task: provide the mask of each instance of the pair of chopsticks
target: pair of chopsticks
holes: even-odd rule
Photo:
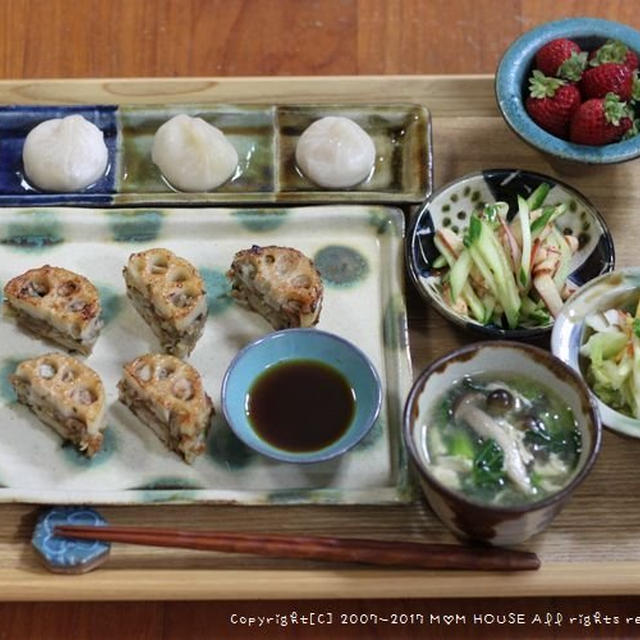
[[[314,536],[294,536],[275,534],[250,534],[120,526],[93,526],[65,525],[55,527],[55,535],[73,538],[125,543],[139,545],[181,548],[287,558],[323,560],[328,561],[414,568],[497,571],[537,570],[541,563],[535,553],[498,548],[455,545]]]

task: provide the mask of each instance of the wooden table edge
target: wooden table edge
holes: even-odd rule
[[[640,562],[583,564],[559,563],[546,565],[538,571],[506,574],[495,574],[472,572],[351,569],[327,570],[174,570],[101,569],[81,576],[55,575],[42,570],[0,569],[0,601],[35,601],[198,600],[300,599],[395,598],[439,598],[589,596],[598,595],[640,595]]]
[[[355,82],[364,84],[371,81],[406,80],[448,80],[452,81],[487,80],[493,80],[494,74],[383,74],[361,75],[312,75],[236,76],[184,76],[178,77],[164,76],[124,77],[120,76],[106,77],[67,77],[45,78],[8,78],[0,79],[0,86],[6,85],[55,84],[63,83],[67,85],[71,83],[86,84],[98,84],[114,82],[129,84],[144,83],[157,83],[188,84],[192,82],[212,82],[229,83],[260,82],[276,84],[301,81],[312,82],[320,84],[328,82]]]
[[[0,80],[0,104],[117,104],[124,105],[147,104],[196,104],[200,103],[261,104],[309,104],[352,103],[372,104],[410,103],[426,105],[434,117],[463,117],[468,116],[492,117],[499,116],[493,91],[493,75],[475,75],[300,76],[143,78],[73,78]],[[458,100],[459,94],[467,92],[467,100]]]

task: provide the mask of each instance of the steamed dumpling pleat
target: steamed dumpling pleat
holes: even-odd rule
[[[297,165],[307,177],[320,186],[337,189],[353,186],[363,181],[371,172],[374,166],[376,153],[375,146],[370,136],[356,123],[345,117],[325,117],[314,122],[303,132],[298,141],[295,154]]]
[[[152,147],[152,159],[170,184],[178,190],[194,192],[209,191],[225,183],[235,172],[238,162],[238,155],[234,147],[227,139],[222,131],[198,117],[191,117],[185,114],[178,114],[159,127],[154,137]]]
[[[27,179],[34,186],[45,191],[65,192],[80,191],[94,183],[105,173],[108,162],[108,152],[103,133],[98,127],[79,114],[43,121],[30,131],[25,140],[23,148],[23,164]]]

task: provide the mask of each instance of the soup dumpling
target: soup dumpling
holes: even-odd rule
[[[238,164],[238,155],[235,149],[225,136],[222,131],[198,117],[191,117],[185,114],[178,114],[159,127],[154,137],[152,147],[152,159],[168,181],[173,187],[182,191],[196,192],[213,190],[227,181],[234,173]]]
[[[376,150],[371,137],[357,124],[348,118],[331,116],[320,119],[314,122],[303,132],[298,141],[295,153],[297,165],[308,178],[320,186],[327,188],[342,188],[354,186],[361,182],[370,174],[375,162]]]
[[[61,118],[50,119],[40,123],[30,131],[25,140],[23,148],[23,164],[27,179],[36,187],[46,191],[65,192],[80,191],[94,183],[105,173],[108,162],[108,150],[104,140],[104,134],[98,127],[80,115],[76,114]]]

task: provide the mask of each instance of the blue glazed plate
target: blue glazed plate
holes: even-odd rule
[[[579,352],[581,347],[590,335],[590,329],[584,325],[587,316],[598,311],[604,311],[629,305],[636,306],[640,297],[640,268],[633,267],[618,270],[600,277],[590,282],[568,300],[557,319],[552,333],[551,346],[553,353],[584,377],[584,363]],[[615,411],[594,395],[603,424],[614,431],[636,438],[640,438],[640,420],[631,417]]]
[[[543,24],[525,33],[508,48],[499,64],[496,74],[495,89],[498,106],[508,125],[525,141],[543,152],[566,161],[598,165],[627,161],[640,156],[640,135],[628,140],[601,146],[592,146],[575,144],[552,135],[537,125],[525,111],[523,96],[528,95],[528,79],[533,68],[535,55],[543,45],[554,39],[563,37],[572,39],[585,50],[592,50],[603,44],[609,39],[616,39],[623,42],[636,52],[640,52],[640,32],[626,25],[601,19],[580,17],[560,20]]]
[[[6,209],[0,216],[0,286],[19,273],[49,263],[84,274],[99,288],[106,324],[91,356],[85,360],[103,379],[108,407],[104,449],[90,461],[62,442],[53,430],[41,424],[25,407],[17,403],[8,379],[19,361],[56,348],[18,329],[8,315],[0,323],[0,501],[64,504],[139,504],[161,502],[234,502],[244,504],[332,503],[387,503],[410,500],[411,493],[401,435],[402,402],[412,382],[403,294],[403,214],[398,210],[376,206],[334,206],[309,208],[237,209],[141,209],[130,210],[36,209]],[[318,328],[335,334],[359,346],[380,374],[385,391],[380,414],[369,434],[341,458],[307,466],[278,463],[255,453],[233,434],[223,419],[220,397],[222,379],[231,361],[245,345],[273,331],[267,321],[231,301],[226,274],[235,252],[255,244],[292,246],[313,258],[324,279],[324,304]],[[159,347],[155,337],[127,300],[121,271],[131,252],[162,246],[191,261],[201,271],[209,297],[209,313],[203,336],[189,360],[203,377],[204,385],[217,410],[205,451],[191,467],[170,451],[117,400],[117,385],[123,363]]]
[[[461,327],[498,337],[526,339],[550,332],[553,324],[538,327],[509,329],[494,324],[482,325],[470,317],[456,313],[442,298],[440,284],[440,272],[432,267],[433,262],[439,254],[433,240],[436,231],[445,226],[461,236],[466,232],[471,212],[487,203],[503,200],[509,204],[510,212],[517,211],[517,195],[529,194],[543,182],[553,185],[545,203],[567,202],[568,211],[556,221],[560,228],[578,236],[581,247],[574,256],[569,279],[577,288],[599,275],[613,270],[615,255],[613,241],[605,221],[593,205],[578,191],[552,177],[517,169],[491,169],[465,175],[437,190],[424,204],[418,213],[408,237],[407,261],[410,273],[421,296],[446,318]]]
[[[54,205],[117,205],[201,205],[209,203],[311,203],[334,202],[419,203],[430,193],[432,188],[432,154],[430,114],[426,108],[416,105],[295,105],[285,106],[263,105],[187,105],[163,106],[125,105],[121,106],[0,106],[0,205],[11,206]],[[80,113],[104,132],[109,154],[109,169],[102,179],[82,192],[65,194],[40,192],[28,183],[22,165],[22,150],[26,134],[41,121]],[[151,145],[156,129],[179,112],[201,117],[223,131],[239,154],[238,168],[230,180],[213,191],[189,193],[176,191],[167,182],[151,159]],[[376,147],[376,162],[372,174],[362,183],[350,189],[335,191],[320,188],[305,178],[295,165],[295,146],[300,135],[313,121],[328,115],[342,115],[353,119],[369,133]]]
[[[83,106],[71,107],[49,106],[6,106],[0,108],[0,187],[0,204],[21,206],[62,204],[75,205],[107,205],[112,202],[116,189],[116,179],[118,172],[118,127],[115,106]],[[22,160],[22,150],[26,136],[34,127],[44,120],[64,117],[73,114],[79,114],[96,125],[103,133],[108,152],[108,164],[106,173],[99,181],[87,188],[84,192],[61,194],[41,192],[29,183],[24,171]]]

